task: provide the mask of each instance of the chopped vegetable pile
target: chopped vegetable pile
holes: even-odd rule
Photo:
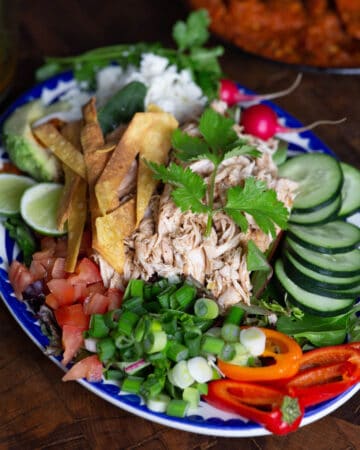
[[[99,72],[112,63],[121,85],[100,107],[91,93],[80,106],[81,116],[69,119],[53,105],[45,107],[39,99],[17,109],[4,125],[4,143],[10,155],[0,174],[0,211],[7,234],[18,244],[23,260],[10,261],[8,276],[17,298],[29,305],[49,340],[48,353],[55,354],[68,369],[63,381],[85,378],[91,382],[115,383],[123,392],[140,395],[149,410],[181,418],[194,413],[206,403],[256,422],[274,434],[285,434],[299,428],[306,409],[335,397],[360,382],[360,308],[355,301],[360,293],[360,228],[346,219],[360,209],[360,200],[351,195],[360,189],[360,171],[327,154],[318,152],[289,157],[286,142],[278,139],[277,134],[297,131],[279,125],[275,111],[261,100],[290,93],[301,79],[286,90],[263,96],[250,96],[240,91],[233,82],[223,79],[217,60],[223,49],[206,49],[208,15],[203,10],[176,24],[172,33],[178,48],[173,50],[150,44],[123,45],[97,49],[75,57],[48,59],[37,75],[43,79],[65,69],[73,69],[75,78],[95,90]],[[170,110],[145,101],[153,87],[136,67],[142,64],[163,77],[171,77],[174,91],[180,84],[180,72],[197,103],[185,123]],[[68,108],[68,98],[59,101],[58,108]]]

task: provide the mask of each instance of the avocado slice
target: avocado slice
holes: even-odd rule
[[[49,150],[42,146],[35,138],[31,129],[31,124],[47,114],[49,109],[39,100],[34,100],[16,109],[15,111],[6,121],[3,128],[3,142],[11,160],[17,167],[39,181],[58,181],[62,175],[62,171],[61,166],[58,160]]]

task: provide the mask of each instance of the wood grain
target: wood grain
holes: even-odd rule
[[[122,449],[168,450],[172,449],[211,450],[243,449],[254,450],[354,450],[360,447],[360,393],[328,417],[284,437],[267,436],[250,439],[213,437],[179,431],[144,420],[119,409],[90,393],[77,383],[61,381],[62,372],[30,341],[0,301],[0,449]],[[53,1],[38,0],[33,2],[26,1],[20,2],[20,54],[17,74],[6,103],[10,104],[19,94],[34,84],[34,69],[39,66],[44,55],[71,55],[97,46],[138,41],[161,41],[166,45],[171,45],[171,28],[174,21],[188,14],[183,1],[152,0],[126,0],[115,2],[109,0]],[[302,83],[294,93],[276,102],[305,124],[320,119],[336,119],[346,116],[348,121],[344,125],[319,127],[316,134],[345,161],[360,167],[360,77],[323,74],[305,71]],[[271,92],[287,86],[295,79],[298,69],[259,59],[228,46],[222,61],[224,71],[227,76],[258,92]],[[219,43],[213,38],[212,43]]]

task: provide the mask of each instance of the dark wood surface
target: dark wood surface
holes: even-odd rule
[[[99,398],[74,382],[65,383],[61,381],[62,372],[26,336],[0,301],[0,449],[143,449],[150,450],[173,449],[228,449],[347,450],[360,448],[360,393],[330,415],[285,437],[270,436],[244,439],[235,439],[206,436],[179,431],[144,420],[119,409]],[[139,41],[161,41],[166,45],[171,45],[171,27],[175,20],[186,17],[187,11],[183,2],[162,0],[82,1],[22,1],[20,9],[20,46],[18,71],[6,103],[10,103],[17,95],[34,84],[34,69],[39,66],[44,55],[71,55],[98,46]],[[278,100],[278,104],[305,124],[323,118],[335,119],[347,116],[347,123],[336,127],[324,126],[316,131],[317,135],[345,161],[360,167],[360,77],[317,73],[305,71],[301,86],[290,96]],[[224,72],[230,77],[259,92],[270,92],[289,85],[298,73],[297,69],[262,60],[227,46],[222,61]]]

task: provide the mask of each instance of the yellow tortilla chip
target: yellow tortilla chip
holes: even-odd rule
[[[64,137],[64,138],[72,144],[78,151],[82,152],[81,141],[80,136],[81,138],[82,120],[76,120],[78,121],[68,122],[64,125],[61,127],[60,132]]]
[[[69,141],[65,139],[63,135],[59,132],[53,124],[49,123],[44,123],[33,129],[33,131],[37,138],[47,147],[65,164],[76,173],[84,179],[86,179],[86,168],[83,156]]]
[[[106,215],[96,219],[96,228],[97,240],[95,248],[100,254],[118,273],[122,273],[124,269],[125,259],[124,239],[130,235],[135,228],[135,200],[131,199],[117,208],[117,209]]]
[[[64,179],[64,187],[62,195],[57,213],[57,226],[59,231],[63,231],[65,223],[68,219],[71,206],[77,189],[82,178],[80,177],[63,163]]]
[[[65,272],[74,272],[77,262],[84,229],[87,217],[87,182],[77,176],[79,181],[73,195],[69,210],[67,226],[68,230],[68,237],[67,252],[65,264]]]
[[[95,187],[95,190],[100,210],[103,215],[116,209],[119,205],[119,198],[118,193],[121,183],[129,171],[131,165],[139,152],[142,139],[150,123],[146,118],[146,113],[136,113],[133,118],[111,156]]]
[[[168,158],[168,154],[171,147],[171,137],[173,132],[178,126],[178,122],[171,114],[163,112],[146,113],[147,118],[150,123],[148,128],[142,137],[142,141],[140,147],[140,153],[137,182],[136,201],[136,226],[138,226],[144,215],[149,203],[151,197],[154,191],[158,181],[154,179],[152,171],[143,160],[151,161],[160,164],[165,164]]]

